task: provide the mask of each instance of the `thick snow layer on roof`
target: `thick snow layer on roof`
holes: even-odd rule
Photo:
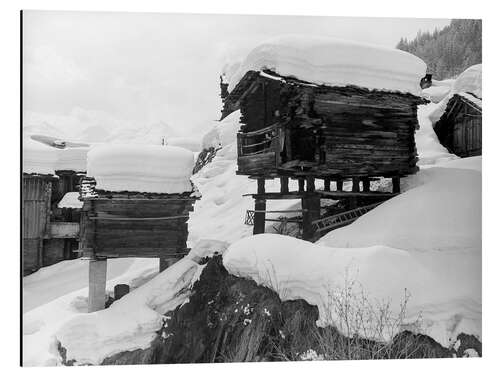
[[[202,145],[203,149],[208,149],[212,147],[217,149],[217,148],[226,146],[230,144],[235,143],[236,139],[236,135],[239,130],[241,126],[240,120],[241,114],[240,109],[232,113],[226,117],[221,121],[216,123],[210,131],[205,134],[202,140]]]
[[[34,140],[28,137],[23,137],[23,173],[54,174],[58,156],[57,149]]]
[[[96,188],[111,191],[128,191],[162,193],[177,193],[188,192],[192,190],[190,179],[194,163],[194,157],[192,152],[183,148],[172,146],[140,145],[124,144],[106,144],[92,147],[87,156],[87,175],[96,178]]]
[[[80,193],[78,192],[67,192],[59,202],[57,206],[59,207],[57,208],[67,208],[78,209],[82,208],[83,204],[83,202],[79,200],[79,197]]]
[[[369,338],[381,338],[388,340],[401,329],[407,329],[426,334],[432,337],[442,345],[449,348],[460,332],[481,336],[481,259],[479,251],[444,252],[436,249],[428,251],[415,251],[393,248],[379,244],[368,247],[335,248],[314,244],[290,237],[274,234],[262,234],[246,238],[232,244],[224,255],[224,265],[231,274],[250,279],[278,291],[282,300],[303,299],[319,308],[318,326],[334,325],[345,334],[349,332],[344,324],[346,318],[351,321],[362,318],[356,313],[360,312],[365,320],[365,331],[356,333]],[[405,294],[410,295],[401,327],[386,326],[381,333],[377,332],[379,322],[370,319],[370,309],[356,310],[357,302],[376,309],[388,302],[390,316],[396,320],[401,310],[400,304],[405,298]],[[353,312],[341,312],[334,307],[340,304],[348,303]],[[425,232],[420,232],[420,236],[425,236]]]
[[[292,76],[305,81],[333,86],[355,85],[372,89],[407,92],[417,95],[421,93],[420,80],[426,73],[426,64],[419,58],[409,53],[396,49],[377,46],[324,37],[316,37],[297,35],[288,35],[270,39],[263,42],[250,52],[235,74],[230,78],[229,91],[233,89],[246,72],[253,70],[257,71],[267,69],[274,71],[283,76]]]
[[[482,64],[478,64],[472,66],[468,68],[462,73],[458,76],[454,83],[452,87],[451,94],[470,93],[474,94],[477,98],[482,98]]]

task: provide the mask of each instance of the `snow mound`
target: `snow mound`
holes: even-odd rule
[[[194,163],[194,157],[192,152],[183,148],[172,146],[108,144],[92,147],[87,156],[87,175],[96,178],[96,188],[111,191],[131,191],[161,193],[180,193],[192,191],[190,179]]]
[[[388,302],[390,316],[397,317],[401,309],[400,305],[407,292],[410,296],[404,320],[399,328],[429,335],[445,347],[450,347],[460,332],[481,336],[481,258],[476,252],[461,252],[455,253],[435,251],[425,252],[402,250],[381,245],[361,248],[331,248],[276,234],[261,234],[246,238],[232,244],[223,256],[224,265],[230,273],[240,277],[249,278],[278,292],[282,300],[302,299],[319,308],[318,326],[334,325],[344,334],[349,334],[343,319],[360,319],[358,315],[354,316],[333,307],[335,303],[353,303],[360,302],[348,298],[366,297],[363,303],[376,309]],[[381,337],[388,341],[395,333],[388,324],[382,332],[377,332],[378,321],[366,319],[365,331],[358,333],[368,338]],[[362,318],[369,318],[369,311],[362,310]],[[348,287],[352,287],[350,297],[345,294]],[[354,308],[353,315],[359,312]]]
[[[51,174],[55,174],[56,165],[58,157],[57,149],[44,144],[27,137],[23,137],[23,172],[26,173]]]
[[[205,134],[202,140],[202,148],[205,149],[215,148],[216,149],[232,144],[236,142],[236,135],[239,130],[241,126],[240,120],[241,114],[240,109],[232,113],[216,124],[209,132]]]
[[[477,98],[482,98],[482,64],[478,64],[472,66],[468,68],[462,73],[458,77],[452,86],[451,95],[455,94],[466,93],[470,93],[474,94]]]
[[[257,71],[267,69],[274,71],[283,76],[292,76],[308,82],[333,86],[355,85],[372,89],[407,92],[417,95],[421,93],[419,82],[426,72],[426,64],[419,58],[409,53],[396,49],[358,43],[325,37],[315,37],[299,35],[287,35],[266,40],[250,52],[235,74],[230,78],[229,91],[233,89],[247,71],[253,70]]]
[[[396,248],[417,251],[453,251],[464,250],[481,252],[481,173],[473,170],[435,167],[423,170],[408,181],[415,187],[387,201],[358,219],[353,224],[328,233],[318,243],[333,247],[367,247],[382,244]]]
[[[66,323],[56,332],[56,336],[66,350],[67,359],[75,359],[80,364],[99,364],[107,357],[120,352],[147,348],[155,337],[163,322],[163,314],[174,309],[189,297],[189,286],[193,277],[197,272],[199,265],[191,260],[184,258],[142,286],[136,289],[112,304],[109,308],[94,313],[77,315]]]

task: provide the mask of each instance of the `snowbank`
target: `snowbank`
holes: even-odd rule
[[[55,174],[56,164],[58,157],[57,149],[44,144],[27,137],[23,137],[23,172],[26,173],[51,174]]]
[[[452,251],[463,250],[481,252],[481,172],[468,169],[442,168],[435,167],[423,170],[406,182],[413,188],[387,201],[358,219],[353,224],[328,233],[318,243],[333,247],[358,248],[383,244],[387,246],[414,251]]]
[[[205,149],[215,148],[215,149],[226,146],[232,144],[236,142],[236,135],[239,130],[241,126],[240,120],[241,114],[240,110],[237,110],[226,117],[221,121],[216,123],[213,127],[209,132],[205,134],[202,140],[202,148]]]
[[[147,348],[156,335],[156,331],[161,327],[164,313],[172,310],[185,301],[189,295],[189,286],[193,277],[197,272],[199,265],[190,259],[184,258],[145,284],[114,303],[107,309],[94,313],[77,315],[66,323],[56,332],[56,336],[66,350],[67,359],[76,359],[79,364],[99,364],[107,357],[120,352]]]
[[[24,300],[23,307],[25,312],[23,316],[23,365],[28,366],[45,366],[61,364],[61,359],[57,347],[57,340],[55,333],[68,321],[77,316],[87,315],[88,277],[88,262],[79,260],[61,262],[49,267],[45,267],[33,274],[23,278],[23,294]],[[108,261],[108,279],[106,288],[107,294],[112,295],[114,286],[119,283],[127,283],[133,289],[138,287],[158,273],[158,259],[149,259],[131,258],[129,259],[113,259]]]
[[[161,193],[180,193],[192,191],[190,179],[194,163],[193,153],[183,148],[171,146],[106,144],[93,147],[89,152],[87,158],[87,175],[96,178],[96,188],[111,191],[131,191]]]
[[[66,350],[67,359],[75,359],[77,364],[100,364],[104,358],[120,352],[147,348],[156,335],[163,322],[163,314],[173,309],[188,299],[191,286],[199,276],[204,266],[196,263],[198,259],[218,253],[223,254],[227,247],[222,241],[202,240],[196,244],[188,255],[158,275],[158,259],[118,259],[109,261],[108,272],[115,278],[107,282],[107,290],[111,295],[113,286],[119,283],[128,283],[133,290],[106,309],[92,313],[86,313],[88,288],[84,288],[55,299],[23,315],[24,365],[28,366],[60,364],[60,356],[56,349],[58,341]],[[70,278],[75,272],[60,274],[61,270],[85,271],[85,278],[79,275],[77,285],[87,283],[88,263],[83,261],[71,261],[63,267],[61,263],[52,269],[46,269],[41,273],[35,273],[24,288],[36,287],[48,279],[63,285],[62,279]],[[60,276],[55,278],[56,273]]]
[[[273,38],[263,42],[250,52],[235,74],[231,77],[228,89],[232,90],[248,70],[259,70],[268,69],[274,71],[283,76],[292,76],[313,83],[335,86],[355,85],[372,89],[407,92],[417,95],[421,93],[419,82],[426,72],[426,64],[419,58],[401,50],[364,44],[324,37],[316,37],[297,35],[289,35]]]
[[[478,64],[472,66],[468,68],[462,73],[458,77],[452,86],[451,95],[455,94],[466,93],[470,93],[474,94],[477,98],[482,98],[482,64]]]
[[[262,234],[240,240],[231,245],[224,255],[224,265],[230,273],[242,277],[249,278],[278,292],[282,300],[304,299],[309,303],[318,307],[320,313],[318,322],[320,326],[333,324],[346,335],[346,326],[339,324],[344,316],[331,304],[345,297],[346,286],[354,281],[353,296],[366,296],[368,305],[376,309],[386,302],[390,302],[390,314],[396,317],[400,311],[400,302],[404,299],[405,291],[410,294],[403,328],[427,334],[446,347],[450,346],[460,332],[481,336],[481,258],[477,252],[447,252],[433,251],[423,252],[403,250],[380,245],[362,248],[332,248],[314,244],[290,237],[273,234]],[[377,321],[367,321],[364,336],[376,338]],[[388,341],[393,333],[388,326],[386,331],[381,333]],[[354,303],[354,299],[343,302]]]

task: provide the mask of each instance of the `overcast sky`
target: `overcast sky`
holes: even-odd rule
[[[243,56],[259,41],[276,35],[294,33],[330,36],[394,47],[401,37],[413,38],[419,30],[433,30],[449,24],[450,19],[300,17],[292,16],[247,16],[174,14],[26,11],[23,17],[23,106],[26,120],[31,123],[44,121],[71,128],[69,134],[74,134],[82,123],[94,125],[107,131],[122,127],[148,125],[161,121],[167,123],[181,135],[201,136],[220,115],[219,74],[222,66],[228,59]]]

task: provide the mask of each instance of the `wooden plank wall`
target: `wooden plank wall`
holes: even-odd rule
[[[50,206],[52,186],[51,179],[43,176],[23,175],[23,197],[22,213],[23,221],[22,231],[23,243],[23,268],[25,274],[35,271],[43,265],[43,239],[48,229],[48,223],[50,219]]]
[[[130,199],[91,199],[85,201],[82,218],[82,248],[92,247],[96,256],[117,257],[164,257],[186,252],[186,244],[188,233],[188,227],[187,223],[189,212],[193,210],[194,199],[173,200],[163,199],[138,200]]]
[[[260,172],[248,158],[238,158],[238,173],[254,176],[284,174],[292,175],[304,173],[318,177],[341,177],[348,178],[356,176],[398,176],[415,173],[418,159],[414,136],[415,131],[418,127],[417,114],[417,105],[424,103],[423,99],[407,94],[372,91],[352,86],[344,87],[317,86],[291,79],[276,80],[260,76],[255,78],[254,90],[241,101],[242,123],[242,133],[258,130],[277,122],[281,138],[277,155],[279,168],[274,168],[270,165],[261,166]],[[311,153],[310,147],[316,148]]]

